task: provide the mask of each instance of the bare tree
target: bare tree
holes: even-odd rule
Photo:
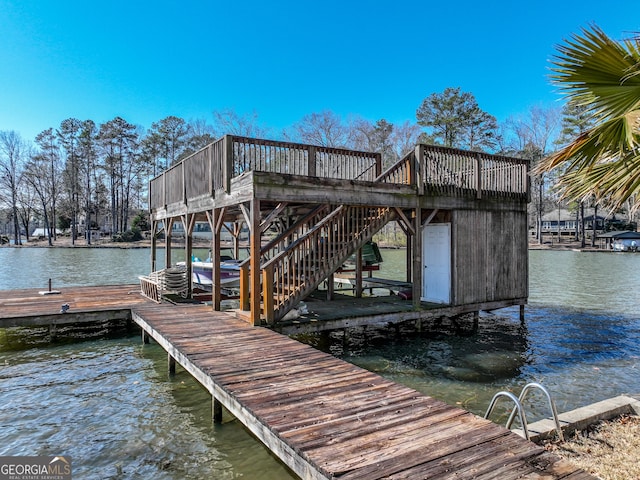
[[[213,133],[215,137],[219,138],[226,134],[248,137],[260,138],[264,138],[271,135],[271,129],[261,124],[256,112],[249,114],[241,115],[232,109],[224,109],[213,112],[214,121],[213,124]]]
[[[391,137],[391,141],[394,147],[396,156],[399,159],[403,158],[406,154],[414,148],[418,142],[421,129],[417,124],[413,124],[406,120],[404,123],[399,125],[395,124]]]
[[[556,108],[545,108],[538,106],[533,106],[528,110],[527,114],[519,117],[512,117],[507,120],[506,127],[503,131],[507,136],[502,146],[507,150],[501,153],[519,156],[519,157],[529,159],[534,167],[551,151],[559,133],[560,119],[560,110]],[[542,217],[547,209],[546,205],[553,202],[549,195],[550,191],[547,187],[549,180],[543,173],[532,177],[532,191],[536,193],[537,199],[530,205],[536,218],[536,236],[538,241],[542,242]]]
[[[0,184],[4,190],[9,192],[4,201],[8,203],[12,213],[14,242],[17,246],[22,244],[21,240],[18,207],[20,182],[22,181],[25,143],[17,132],[13,131],[0,131]]]
[[[201,119],[190,120],[187,124],[187,132],[185,142],[185,148],[182,154],[181,158],[188,156],[215,141],[216,139],[213,126],[208,124],[205,119],[199,118]]]
[[[45,223],[48,227],[47,235],[50,246],[53,240],[57,239],[57,214],[56,207],[60,186],[60,151],[56,135],[51,127],[38,134],[35,140],[36,144],[39,148],[40,152],[32,156],[29,171],[32,184],[37,183],[40,198],[47,201],[47,205],[44,213]],[[45,211],[49,208],[49,212]]]
[[[296,141],[316,145],[328,147],[336,147],[347,148],[352,144],[353,140],[351,129],[343,123],[342,119],[332,111],[326,110],[318,113],[312,113],[304,116],[300,121],[293,125],[291,136]]]

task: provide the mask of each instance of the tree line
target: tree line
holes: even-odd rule
[[[87,242],[91,244],[91,230],[95,228],[111,235],[121,234],[136,226],[146,209],[148,180],[182,159],[226,134],[282,140],[381,153],[385,167],[392,165],[419,142],[526,158],[535,163],[588,127],[588,117],[581,118],[582,111],[567,106],[563,109],[533,106],[526,113],[499,124],[495,117],[480,108],[473,94],[456,87],[426,97],[416,111],[416,121],[393,124],[383,118],[374,122],[357,116],[344,118],[329,110],[308,114],[281,133],[263,124],[256,113],[241,115],[232,110],[214,111],[210,122],[204,119],[186,121],[180,117],[170,116],[155,122],[147,129],[118,117],[99,125],[92,120],[66,119],[57,127],[44,130],[30,143],[14,131],[0,131],[0,202],[4,230],[20,244],[21,232],[29,235],[35,219],[44,228],[49,244],[56,238],[57,229],[70,230],[74,243],[82,221]],[[533,190],[538,197],[532,204],[532,213],[539,218],[557,200],[549,181],[549,174],[540,173],[533,180]]]

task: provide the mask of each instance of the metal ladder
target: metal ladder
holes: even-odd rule
[[[506,423],[506,428],[510,429],[517,413],[519,417],[526,440],[530,440],[526,416],[522,404],[529,390],[533,388],[537,388],[543,392],[547,398],[552,414],[558,436],[561,442],[565,440],[559,420],[555,403],[552,399],[550,394],[544,386],[535,382],[525,385],[519,397],[515,397],[513,393],[505,391],[501,391],[495,394],[484,417],[486,420],[490,416],[499,398],[506,397],[513,401],[514,407]]]

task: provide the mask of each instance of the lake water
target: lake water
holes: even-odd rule
[[[254,479],[296,478],[239,424],[226,414],[223,425],[212,425],[210,395],[180,368],[174,378],[167,375],[166,354],[158,345],[142,345],[137,335],[95,339],[24,348],[19,332],[0,330],[0,455],[72,455],[75,478]],[[640,270],[640,254],[560,251],[531,251],[530,256],[530,298],[524,326],[520,325],[518,307],[482,314],[478,334],[460,337],[447,323],[430,326],[429,332],[356,330],[309,337],[310,344],[451,404],[457,404],[482,415],[495,391],[507,389],[518,393],[525,382],[540,381],[551,391],[561,412],[623,393],[640,392],[640,299],[635,290]],[[149,272],[149,250],[92,249],[0,248],[0,289],[43,288],[51,277],[54,286],[135,283],[138,275]],[[400,278],[404,251],[384,251],[383,271],[391,278]],[[547,414],[545,404],[532,395],[532,407],[527,414],[530,421]]]

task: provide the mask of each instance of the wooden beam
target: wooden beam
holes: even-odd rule
[[[260,262],[261,243],[260,220],[260,199],[253,199],[250,203],[249,229],[251,233],[250,236],[250,317],[252,325],[259,325],[261,313]]]
[[[158,221],[152,219],[151,224],[151,268],[150,272],[154,272],[156,270],[157,256],[157,235],[156,231],[158,227]]]
[[[265,218],[261,223],[260,227],[262,231],[270,225],[288,205],[288,202],[280,202]]]
[[[356,280],[355,290],[355,294],[356,298],[361,298],[363,290],[362,286],[363,278],[362,271],[363,267],[362,254],[362,250],[361,248],[356,251],[356,270],[355,274],[356,274],[355,280]]]
[[[416,209],[415,227],[416,233],[413,237],[413,243],[412,247],[413,253],[412,283],[413,287],[412,296],[413,305],[416,309],[420,307],[422,291],[422,285],[423,263],[421,217],[421,209],[418,205]]]
[[[168,367],[169,375],[173,376],[176,372],[176,361],[174,357],[169,354],[168,355]]]
[[[430,224],[433,219],[437,214],[439,210],[440,209],[434,209],[429,215],[427,219],[421,224],[421,227],[423,227],[429,224]]]
[[[253,230],[252,229],[254,224],[254,220],[252,217],[253,212],[250,212],[246,205],[240,202],[239,206],[242,213],[244,217],[251,234],[253,234]],[[258,211],[258,221],[257,225],[259,229],[259,220],[260,216]],[[253,201],[249,203],[253,206]]]
[[[409,231],[412,235],[416,233],[411,221],[409,220],[401,209],[397,207],[394,207],[394,211],[395,210],[397,215],[399,216],[406,227],[406,228],[405,232]]]
[[[172,217],[165,221],[165,268],[169,268],[172,264],[171,251],[171,235],[172,227],[174,222],[174,218]]]
[[[220,264],[221,220],[224,216],[224,208],[219,209],[214,209],[212,212],[212,223],[215,228],[212,231],[212,249],[211,253],[212,269],[212,309],[216,311],[221,311],[221,288],[220,279],[221,275]]]
[[[196,214],[186,214],[183,218],[183,222],[185,230],[185,260],[187,280],[187,291],[189,296],[191,296],[192,290],[192,269],[193,235],[193,230],[195,226]]]

